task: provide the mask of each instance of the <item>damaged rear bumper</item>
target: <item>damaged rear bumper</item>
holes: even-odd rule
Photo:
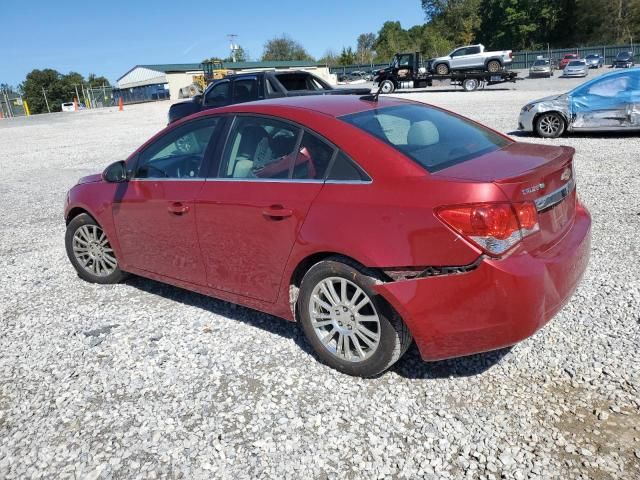
[[[385,283],[374,287],[400,314],[410,330],[424,360],[430,361],[473,354],[510,346],[530,336],[546,324],[568,301],[586,269],[590,253],[590,216],[584,207],[578,206],[574,225],[560,242],[546,252],[534,256],[526,252],[501,259],[483,259],[476,268],[466,273],[431,277]]]

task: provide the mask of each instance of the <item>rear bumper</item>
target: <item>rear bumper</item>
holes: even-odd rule
[[[570,299],[587,267],[590,254],[591,219],[587,210],[579,204],[574,224],[562,240],[549,250],[535,257],[527,253],[513,255],[504,259],[484,259],[476,270],[467,273],[387,283],[376,287],[377,291],[390,302],[402,317],[410,330],[424,360],[432,361],[484,352],[512,345],[532,335],[547,323]]]

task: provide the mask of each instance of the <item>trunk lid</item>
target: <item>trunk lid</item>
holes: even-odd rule
[[[433,175],[476,182],[490,182],[496,184],[511,202],[535,202],[541,231],[526,238],[524,244],[529,250],[540,249],[546,250],[562,238],[573,222],[576,210],[575,178],[573,172],[573,158],[575,151],[572,147],[560,147],[519,143],[513,143],[504,148],[437,172]]]

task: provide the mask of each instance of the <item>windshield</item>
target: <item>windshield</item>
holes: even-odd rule
[[[629,52],[620,52],[617,56],[618,59],[628,59],[631,55],[631,53]]]
[[[579,61],[571,61],[570,63],[569,61],[569,66],[575,66],[573,67],[582,66],[585,64],[583,62]]]
[[[597,59],[598,57],[598,55],[590,54],[592,55],[589,55],[585,58],[590,59]]]
[[[536,60],[533,65],[536,66],[544,66],[549,64],[549,61],[545,60]]]
[[[563,58],[568,59],[573,59],[577,58],[577,55],[573,54],[568,54]]]
[[[412,104],[371,110],[341,117],[342,120],[361,129],[386,143],[415,161],[431,173],[502,148],[511,143],[508,139],[471,121],[432,107]]]

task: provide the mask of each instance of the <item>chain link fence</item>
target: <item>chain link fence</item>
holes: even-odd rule
[[[539,57],[549,58],[553,62],[557,64],[565,54],[577,54],[580,58],[584,58],[588,55],[593,54],[598,54],[604,57],[604,66],[611,66],[619,52],[633,51],[637,60],[640,53],[640,46],[634,45],[615,45],[613,46],[599,46],[583,47],[564,49],[553,49],[530,51],[514,52],[514,60],[511,69],[528,69],[535,60]]]
[[[2,90],[0,90],[0,118],[9,118],[23,116],[27,115],[26,105],[21,96],[13,92]]]

